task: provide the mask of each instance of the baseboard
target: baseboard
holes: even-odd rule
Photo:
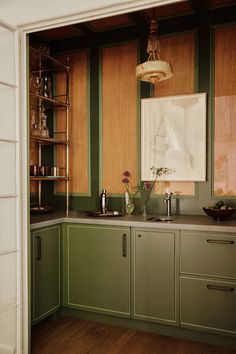
[[[123,318],[116,317],[109,315],[104,315],[96,313],[92,313],[87,311],[76,310],[63,307],[58,313],[58,315],[62,315],[74,317],[81,319],[92,320],[97,322],[104,323],[116,326],[153,333],[188,340],[219,346],[236,349],[236,338],[228,337],[224,335],[220,335],[209,333],[202,332],[189,329],[166,325],[139,320]]]

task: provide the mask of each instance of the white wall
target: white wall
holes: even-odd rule
[[[120,10],[124,12],[124,8],[128,11],[135,9],[147,7],[151,7],[180,1],[180,0],[109,0],[54,0],[50,1],[46,0],[0,0],[0,14],[1,20],[5,21],[15,26],[23,26],[31,24],[35,24],[46,20],[57,19],[59,23],[60,18],[70,16],[80,17],[84,17],[80,15],[96,10],[100,10],[101,16],[105,13],[115,11],[115,13]]]

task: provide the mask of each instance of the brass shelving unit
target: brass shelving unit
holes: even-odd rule
[[[42,108],[46,110],[53,110],[55,119],[56,119],[56,112],[58,108],[65,111],[66,128],[64,132],[53,132],[58,137],[42,137],[31,134],[30,138],[38,147],[38,165],[41,166],[42,162],[42,146],[47,145],[60,145],[65,146],[66,159],[65,174],[64,176],[30,176],[30,181],[36,181],[38,185],[38,202],[37,204],[40,211],[43,208],[42,203],[42,183],[50,182],[65,181],[65,210],[68,214],[69,206],[69,106],[70,108],[69,99],[69,78],[70,66],[68,57],[66,64],[48,54],[41,51],[35,48],[29,47],[31,75],[36,75],[41,82],[44,74],[54,75],[59,72],[64,72],[66,75],[66,90],[65,94],[59,96],[45,97],[42,92],[33,92],[32,87],[30,88],[29,97],[30,95],[31,104],[38,112],[38,116],[41,116]],[[57,138],[63,133],[63,139]]]

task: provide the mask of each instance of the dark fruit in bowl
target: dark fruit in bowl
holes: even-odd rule
[[[224,207],[224,205],[225,205],[223,201],[219,201],[216,203],[215,204],[213,208],[214,209],[220,209]]]
[[[222,206],[221,208],[217,208],[211,207],[208,208],[204,207],[203,209],[206,214],[211,217],[215,220],[225,220],[225,219],[230,217],[234,213],[236,209],[228,207],[228,208]]]

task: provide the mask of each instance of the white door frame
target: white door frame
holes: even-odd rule
[[[0,286],[4,287],[5,278],[10,285],[9,290],[6,298],[3,297],[3,301],[1,304],[1,315],[5,314],[4,321],[0,324],[6,327],[6,333],[3,337],[3,341],[0,345],[0,353],[21,353],[22,343],[22,315],[23,311],[22,300],[22,257],[23,251],[22,242],[23,238],[22,233],[22,187],[21,172],[22,164],[20,119],[21,121],[20,98],[20,64],[19,59],[20,47],[19,32],[18,28],[0,20],[0,24],[1,30],[14,34],[12,40],[6,40],[6,43],[11,42],[13,49],[11,53],[7,53],[7,58],[12,58],[13,62],[5,66],[4,70],[7,74],[0,83],[2,87],[14,90],[11,100],[7,100],[7,105],[13,105],[13,111],[6,117],[10,119],[11,123],[6,132],[3,128],[0,134],[0,138],[1,144],[14,147],[14,154],[11,154],[12,150],[5,150],[5,157],[2,153],[1,157],[4,162],[10,159],[12,163],[2,174],[8,174],[7,178],[11,178],[13,172],[14,178],[10,183],[10,189],[7,185],[7,192],[1,190],[0,199],[4,201],[9,200],[14,201],[14,207],[7,208],[6,217],[8,213],[14,213],[15,220],[12,222],[14,226],[10,233],[5,235],[6,238],[9,237],[11,241],[6,247],[1,249],[1,257],[6,257],[10,254],[14,260],[14,265],[6,261],[1,272],[2,277]],[[7,273],[10,268],[14,269],[13,273]],[[13,78],[7,77],[13,71]],[[10,312],[15,311],[14,317]],[[3,118],[6,119],[3,111]],[[3,184],[6,187],[5,180]],[[10,345],[11,341],[15,343]],[[9,156],[6,155],[10,152]],[[9,281],[9,275],[11,278]]]
[[[22,202],[23,206],[22,211],[23,239],[22,243],[23,247],[23,321],[22,325],[23,335],[23,354],[29,354],[30,350],[29,346],[30,340],[28,331],[30,322],[30,309],[28,309],[29,301],[28,295],[29,289],[29,266],[30,262],[29,255],[29,236],[30,232],[29,219],[29,191],[28,178],[29,174],[28,157],[29,152],[28,141],[28,105],[27,82],[28,69],[27,48],[27,35],[36,32],[52,28],[66,26],[75,23],[79,23],[93,20],[117,15],[168,4],[183,1],[181,0],[129,0],[124,3],[97,8],[67,16],[58,18],[53,18],[49,20],[45,20],[30,24],[25,25],[20,27],[21,31],[21,86],[22,98],[21,102],[22,108],[22,117],[23,117],[20,128],[21,133],[22,167],[21,171],[22,175]]]

